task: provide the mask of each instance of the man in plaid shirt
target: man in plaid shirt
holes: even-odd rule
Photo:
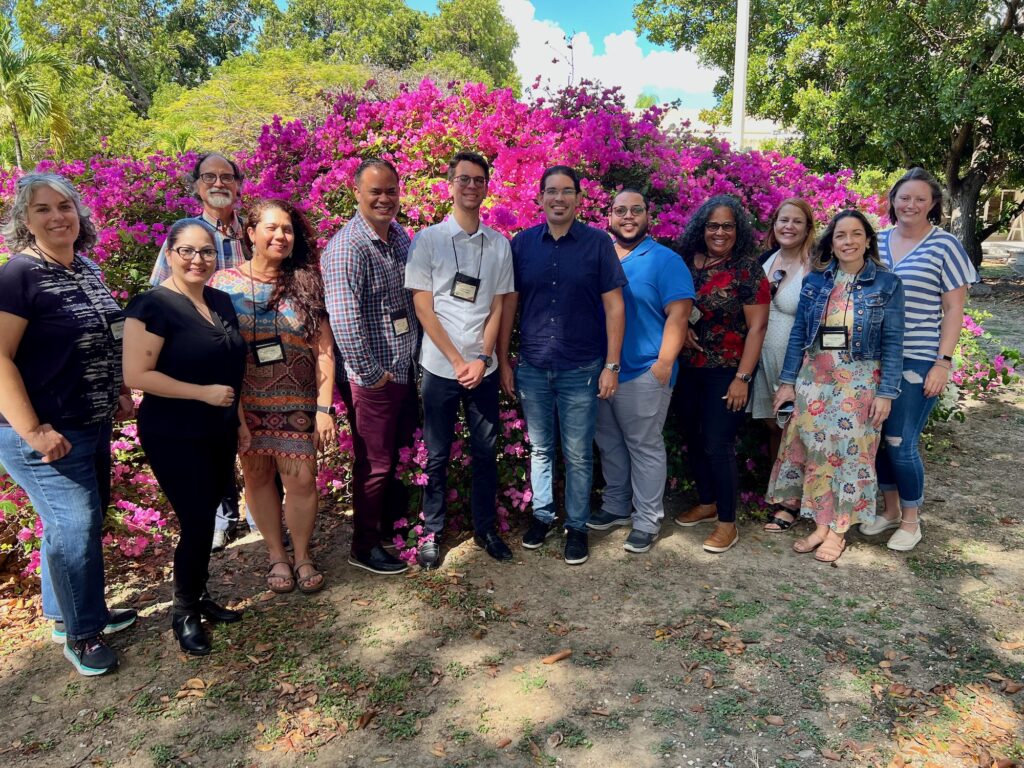
[[[377,157],[364,160],[355,173],[355,192],[358,208],[351,220],[330,240],[321,258],[327,308],[337,347],[337,380],[353,434],[354,467],[353,476],[354,531],[349,563],[377,574],[396,574],[407,570],[407,565],[386,551],[380,543],[394,535],[394,521],[408,512],[408,495],[402,483],[394,477],[400,448],[411,446],[419,418],[414,365],[421,333],[409,291],[404,288],[404,275],[410,243],[409,235],[394,220],[399,208],[399,178],[394,165]]]

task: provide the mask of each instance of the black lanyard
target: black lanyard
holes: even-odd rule
[[[479,279],[482,272],[482,267],[484,248],[484,236],[481,232],[480,237],[480,242],[479,265],[477,274],[475,279]],[[453,251],[455,258],[457,273],[461,274],[461,270],[458,259],[457,249],[455,243],[456,234],[451,238],[452,242]]]

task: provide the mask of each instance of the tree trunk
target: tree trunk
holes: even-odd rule
[[[979,198],[986,177],[975,168],[967,174],[965,178],[947,178],[947,191],[951,204],[950,230],[962,243],[976,268],[980,269],[982,258],[981,241],[979,237]]]
[[[21,143],[20,135],[17,129],[16,122],[12,121],[10,125],[14,145],[15,159],[15,166],[20,170],[22,169],[23,161],[23,151]]]

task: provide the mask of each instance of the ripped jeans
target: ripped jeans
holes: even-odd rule
[[[924,490],[924,466],[919,449],[920,435],[938,398],[924,396],[923,390],[924,380],[933,365],[932,361],[904,358],[900,396],[893,402],[889,418],[883,423],[882,438],[876,458],[876,467],[879,486],[882,491],[898,491],[902,508],[918,508],[923,504]]]

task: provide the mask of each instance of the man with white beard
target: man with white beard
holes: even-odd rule
[[[239,201],[243,178],[237,164],[220,154],[208,153],[199,156],[190,176],[192,193],[202,202],[203,209],[199,216],[216,229],[217,262],[216,269],[220,270],[238,266],[245,259],[242,224],[234,208]],[[150,280],[150,285],[157,286],[172,274],[167,261],[166,242],[157,257]]]
[[[190,175],[191,191],[202,202],[203,210],[199,217],[215,228],[215,243],[217,252],[216,271],[240,265],[246,258],[243,236],[243,224],[234,209],[239,201],[243,177],[235,162],[215,152],[199,155]],[[236,533],[236,527],[240,518],[238,489],[233,470],[231,476],[225,479],[225,492],[217,512],[212,552],[223,550]],[[157,286],[171,276],[165,241],[157,257],[150,280],[151,286]]]

